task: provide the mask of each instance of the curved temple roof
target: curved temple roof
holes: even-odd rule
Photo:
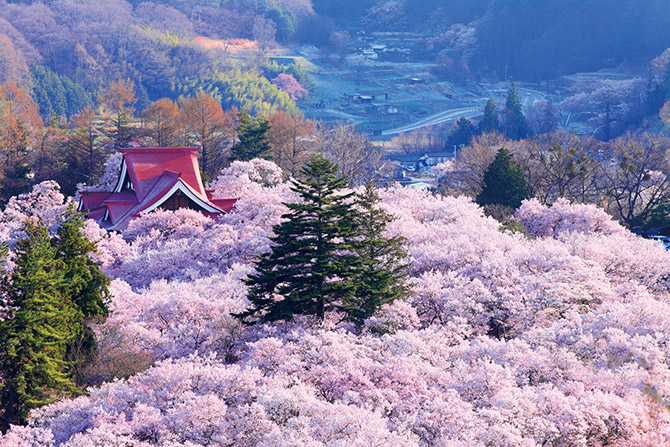
[[[212,197],[211,192],[204,189],[197,159],[198,148],[122,148],[123,161],[119,178],[114,191],[104,192],[81,192],[79,210],[86,212],[88,217],[96,220],[103,227],[112,230],[120,230],[126,227],[131,219],[156,209],[176,194],[185,196],[189,205],[208,215],[217,215],[230,211],[237,199],[217,199]]]

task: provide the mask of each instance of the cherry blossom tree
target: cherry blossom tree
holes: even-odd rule
[[[309,92],[304,88],[300,84],[292,75],[284,73],[280,73],[274,78],[270,81],[274,84],[280,89],[286,92],[292,100],[297,101],[303,99],[307,96]]]
[[[53,181],[45,181],[34,186],[31,191],[11,198],[3,211],[0,211],[0,243],[7,243],[12,247],[18,240],[26,235],[21,228],[27,219],[41,220],[53,235],[57,228],[59,222],[72,204],[71,199],[67,199],[60,191],[59,185]]]
[[[467,197],[445,197],[398,186],[380,190],[380,207],[396,217],[385,231],[405,237],[413,266],[407,277],[413,292],[374,313],[359,331],[334,319],[318,329],[303,319],[244,328],[229,315],[249,306],[244,281],[257,254],[268,252],[272,227],[286,210],[282,202],[296,201],[277,166],[261,159],[226,167],[212,184],[218,195],[240,198],[232,212],[214,220],[188,210],[150,213],[135,220],[122,234],[108,233],[90,221],[85,230],[88,237],[97,241],[104,271],[112,277],[110,318],[95,327],[101,360],[89,370],[88,394],[34,410],[26,427],[11,427],[0,444],[24,446],[156,445],[160,446],[232,444],[242,446],[492,446],[653,446],[670,444],[670,385],[668,333],[670,329],[670,254],[658,243],[631,234],[599,208],[562,199],[549,206],[535,200],[525,201],[516,214],[526,233],[509,233]],[[0,217],[3,240],[11,241],[14,224],[32,213],[56,217],[66,201],[53,186],[43,185],[31,195],[14,198]]]
[[[538,237],[551,237],[558,238],[562,233],[573,231],[592,234],[623,235],[629,233],[609,215],[603,210],[594,205],[580,204],[572,204],[566,199],[559,199],[550,206],[543,205],[536,199],[524,200],[521,207],[516,212],[515,217],[521,222],[528,233]]]

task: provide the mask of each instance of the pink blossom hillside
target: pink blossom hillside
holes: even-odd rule
[[[335,313],[320,327],[307,319],[246,327],[231,315],[248,307],[246,276],[254,271],[255,258],[271,249],[272,228],[287,210],[283,203],[296,198],[273,164],[258,160],[230,165],[212,184],[217,191],[239,199],[232,213],[213,220],[187,210],[158,212],[138,218],[122,234],[109,234],[91,225],[86,233],[99,244],[97,257],[112,280],[109,319],[96,326],[100,355],[87,395],[57,402],[33,411],[28,427],[14,427],[0,439],[0,445],[65,447],[126,446],[244,446],[554,447],[652,447],[670,445],[670,254],[657,243],[634,236],[597,208],[560,201],[548,208],[530,199],[516,213],[526,232],[510,233],[466,197],[444,197],[400,186],[380,190],[381,206],[396,218],[386,228],[387,234],[404,236],[412,265],[406,281],[412,291],[407,298],[382,307],[358,330],[341,322]],[[0,217],[10,227],[30,213],[17,206]],[[59,216],[65,199],[57,198],[40,214]],[[6,241],[16,237],[11,230],[2,233]]]

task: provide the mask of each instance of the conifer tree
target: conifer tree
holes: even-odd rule
[[[235,316],[247,323],[290,320],[297,314],[316,316],[322,322],[326,313],[335,310],[352,296],[356,287],[355,278],[359,278],[357,257],[353,252],[352,239],[355,213],[351,201],[353,193],[340,193],[347,184],[346,180],[337,177],[337,165],[319,155],[315,155],[302,171],[303,180],[295,181],[293,189],[301,198],[301,202],[285,204],[290,209],[283,217],[286,221],[274,227],[273,247],[271,253],[260,258],[256,265],[257,273],[250,275],[246,283],[249,287],[248,297],[253,307]]]
[[[515,140],[526,138],[530,135],[530,127],[526,118],[523,112],[521,102],[516,84],[512,83],[507,95],[504,114],[505,135],[509,138]]]
[[[65,358],[67,347],[81,332],[82,314],[63,293],[66,278],[62,260],[57,257],[57,250],[52,246],[48,232],[42,223],[35,224],[28,220],[24,227],[27,237],[17,242],[15,253],[15,267],[10,276],[3,278],[1,290],[4,308],[9,313],[0,323],[0,370],[3,380],[0,394],[2,405],[2,415],[0,419],[0,429],[6,431],[10,424],[24,424],[31,409],[52,402],[61,396],[69,396],[77,393],[77,387],[71,379]]]
[[[109,312],[106,302],[109,294],[107,287],[110,281],[100,270],[98,265],[88,255],[96,251],[96,245],[84,237],[81,230],[85,223],[83,219],[72,207],[67,212],[64,220],[60,225],[53,240],[53,244],[56,249],[56,257],[62,261],[67,281],[64,286],[63,291],[82,313],[83,319],[88,320],[108,316]]]
[[[484,116],[479,124],[478,129],[480,133],[487,133],[496,132],[500,131],[498,118],[493,98],[489,98],[485,107],[484,112]]]
[[[27,237],[18,241],[15,256],[16,266],[10,276],[2,278],[0,284],[1,308],[7,309],[7,314],[0,318],[0,376],[4,381],[0,388],[2,407],[0,414],[0,429],[5,430],[9,424],[24,424],[29,411],[63,396],[70,396],[78,393],[75,379],[82,366],[93,359],[97,347],[90,323],[106,317],[109,313],[106,302],[109,281],[89,256],[97,247],[82,235],[83,219],[71,208],[52,239],[42,223],[27,222],[24,227]]]
[[[233,160],[246,161],[265,156],[269,151],[271,146],[268,140],[269,122],[263,118],[253,118],[244,110],[239,113],[237,117],[239,124],[236,130],[239,141],[234,144],[232,149]]]
[[[404,248],[406,241],[402,236],[389,237],[384,234],[387,223],[392,222],[395,218],[378,206],[379,198],[371,182],[367,182],[364,192],[358,195],[356,203],[358,210],[356,214],[355,230],[358,237],[355,248],[361,268],[356,279],[356,290],[355,295],[345,300],[342,307],[348,315],[348,319],[360,326],[382,305],[391,303],[396,299],[404,297],[408,294],[408,288],[405,283],[408,273],[408,256]]]
[[[453,127],[452,132],[447,141],[447,147],[450,148],[454,146],[465,145],[469,144],[476,133],[477,130],[470,120],[464,117],[462,117],[456,121]]]
[[[482,191],[477,197],[477,202],[481,205],[500,205],[516,209],[521,205],[521,201],[529,197],[529,192],[526,179],[522,169],[514,160],[512,155],[509,150],[503,147],[498,151],[494,160],[487,169],[484,176],[484,185]]]
[[[81,231],[84,222],[82,218],[72,207],[67,213],[52,242],[56,250],[56,257],[62,262],[63,270],[66,280],[63,285],[62,292],[81,315],[81,331],[67,346],[67,359],[70,363],[75,379],[80,383],[82,368],[94,360],[97,348],[95,336],[90,324],[108,317],[109,311],[107,305],[109,279],[100,270],[98,265],[88,255],[96,250],[96,245],[84,237]]]

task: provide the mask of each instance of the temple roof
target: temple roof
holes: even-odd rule
[[[122,148],[123,160],[118,183],[112,192],[82,192],[79,210],[87,212],[87,216],[96,220],[104,227],[111,229],[124,229],[132,218],[156,209],[173,197],[181,197],[180,203],[187,203],[189,207],[197,209],[207,215],[215,215],[230,211],[237,199],[214,199],[210,190],[206,191],[203,186],[198,164],[197,155],[199,148]]]

